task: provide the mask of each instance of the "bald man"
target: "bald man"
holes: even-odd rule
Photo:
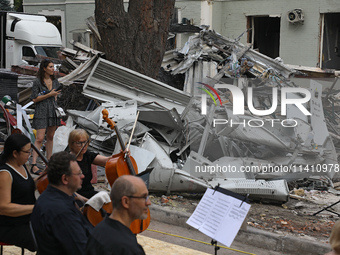
[[[148,206],[152,204],[148,195],[148,191],[146,186],[142,179],[135,176],[125,175],[118,178],[113,184],[110,195],[113,208],[113,212],[95,227],[88,240],[86,251],[86,255],[120,255],[145,254],[142,246],[138,244],[135,234],[132,233],[129,227],[132,222],[136,219],[146,219],[148,215]]]

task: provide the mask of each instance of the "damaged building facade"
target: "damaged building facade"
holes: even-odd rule
[[[239,41],[245,44],[249,43],[253,44],[253,48],[266,55],[272,58],[281,57],[285,63],[298,66],[317,67],[329,69],[340,69],[339,35],[340,15],[340,7],[336,1],[317,0],[287,1],[271,0],[267,1],[257,0],[248,1],[238,0],[212,0],[210,1],[176,1],[176,5],[179,9],[182,19],[187,20],[195,25],[205,24],[215,31],[223,35],[234,39],[246,31],[248,31]]]

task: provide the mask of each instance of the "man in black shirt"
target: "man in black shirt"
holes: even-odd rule
[[[91,233],[87,244],[86,251],[86,255],[145,255],[144,251],[141,245],[138,244],[135,234],[132,233],[129,227],[132,222],[136,219],[146,219],[148,216],[148,207],[151,203],[149,199],[147,187],[141,178],[128,175],[123,175],[116,180],[113,184],[110,195],[112,202],[113,209],[112,213],[96,226]]]
[[[31,222],[38,243],[39,255],[80,255],[85,253],[86,244],[89,234],[93,227],[85,218],[79,210],[78,206],[76,206],[73,194],[81,187],[84,176],[74,156],[66,152],[58,152],[52,156],[48,164],[47,173],[49,184],[46,190],[41,194],[36,203],[31,216]]]

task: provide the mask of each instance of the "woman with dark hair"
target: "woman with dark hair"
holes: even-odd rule
[[[60,118],[57,117],[55,111],[55,102],[60,92],[61,85],[58,81],[54,76],[54,65],[52,61],[45,59],[41,61],[39,70],[37,76],[33,83],[31,99],[35,104],[35,112],[33,120],[33,126],[36,130],[36,139],[34,145],[39,149],[40,149],[46,133],[46,142],[45,146],[46,150],[46,156],[48,160],[51,157],[53,145],[53,137],[55,133],[56,129],[60,124]],[[41,174],[42,170],[37,167],[36,163],[38,155],[34,150],[32,156],[31,169],[31,173],[36,174]]]
[[[34,194],[35,190],[35,184],[25,165],[31,153],[31,144],[29,138],[22,134],[13,134],[6,139],[3,152],[0,158],[0,241],[3,242],[26,248],[32,251],[35,251],[34,244],[29,225],[30,216],[32,212],[36,199]]]

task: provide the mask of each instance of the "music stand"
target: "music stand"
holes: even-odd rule
[[[333,207],[334,206],[339,203],[340,203],[340,200],[334,203],[329,206],[326,207],[313,214],[314,217],[316,215],[323,211],[327,211],[335,214],[339,217],[340,217],[340,214],[334,211],[334,209],[330,210],[329,208]]]
[[[217,251],[221,248],[218,246],[217,245],[217,241],[213,239],[212,238],[211,245],[215,246],[214,249],[215,253],[213,254],[217,255]]]
[[[219,184],[214,188],[208,188],[200,201],[193,214],[189,218],[186,223],[213,239],[210,244],[214,246],[215,255],[220,248],[217,244],[217,241],[229,247],[236,236],[250,208],[249,204],[244,202],[248,202],[248,196],[244,196],[222,188],[221,188]],[[228,234],[226,231],[226,226],[228,226]]]

